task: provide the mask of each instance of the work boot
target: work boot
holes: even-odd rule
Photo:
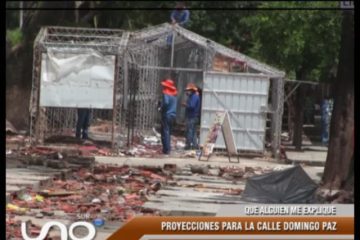
[[[163,158],[168,158],[172,155],[170,153],[163,153]]]
[[[82,138],[83,140],[87,140],[88,138],[88,131],[87,130],[83,130],[82,134]]]

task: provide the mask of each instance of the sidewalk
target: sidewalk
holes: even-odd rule
[[[327,155],[328,150],[327,146],[325,146],[318,144],[313,143],[310,141],[304,141],[302,146],[302,150],[300,151],[295,150],[295,147],[293,146],[289,143],[285,144],[286,156],[288,160],[289,161],[293,163],[303,163],[307,165],[318,166],[325,166]]]
[[[284,164],[278,163],[271,161],[258,158],[248,159],[250,158],[240,158],[240,163],[230,163],[227,157],[223,157],[217,156],[211,157],[208,162],[200,161],[196,158],[147,158],[131,157],[133,158],[125,157],[106,157],[100,156],[95,158],[95,162],[103,164],[112,164],[134,166],[143,166],[162,167],[166,164],[176,164],[177,167],[182,168],[193,165],[203,166],[207,166],[209,165],[214,168],[223,167],[243,168],[248,167],[275,168],[279,169],[283,169],[288,168],[293,166],[293,164]],[[317,183],[321,180],[321,176],[325,167],[307,166],[303,166],[304,169],[311,178]],[[301,153],[298,154],[301,156]]]

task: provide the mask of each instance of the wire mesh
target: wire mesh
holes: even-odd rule
[[[32,91],[30,103],[30,132],[32,143],[42,143],[48,137],[55,135],[74,135],[74,129],[76,125],[77,117],[76,108],[45,107],[41,107],[39,102],[42,54],[47,52],[48,47],[56,47],[58,51],[63,51],[69,53],[78,52],[80,53],[89,49],[95,50],[105,55],[115,55],[117,58],[115,69],[114,90],[114,104],[113,109],[108,110],[102,109],[91,109],[92,120],[101,119],[113,121],[113,129],[121,129],[121,101],[123,97],[120,90],[123,89],[122,69],[120,66],[121,57],[124,51],[123,49],[126,45],[126,41],[128,37],[123,30],[101,29],[75,28],[61,27],[43,27],[40,31],[34,42],[33,75]]]

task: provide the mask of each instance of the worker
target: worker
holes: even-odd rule
[[[196,149],[198,149],[198,142],[197,138],[196,127],[199,122],[200,112],[200,99],[198,90],[195,84],[191,83],[189,83],[186,87],[185,92],[186,90],[187,100],[186,102],[182,104],[186,109],[185,113],[186,121],[186,139],[185,150]]]
[[[171,13],[170,20],[171,18],[171,24],[176,25],[180,25],[178,26],[184,27],[186,26],[189,20],[190,13],[189,10],[187,10],[184,2],[177,2],[175,8]],[[167,44],[169,47],[172,43],[173,36],[171,33],[167,38]]]
[[[171,13],[171,23],[173,24],[177,24],[183,27],[185,27],[189,20],[190,13],[189,10],[187,10],[184,2],[177,2],[175,8]]]
[[[172,128],[176,118],[177,96],[177,90],[173,80],[169,78],[162,81],[161,84],[163,87],[162,94],[162,100],[160,109],[162,117],[161,122],[161,139],[163,148],[162,151],[164,155],[169,155],[171,150],[171,136]]]
[[[321,140],[323,145],[327,145],[329,140],[329,132],[332,110],[332,101],[329,96],[326,96],[321,105],[321,123],[322,127]]]
[[[80,139],[80,137],[85,140],[88,139],[88,130],[90,119],[90,109],[84,108],[78,108],[77,110],[78,120],[77,118],[76,133],[76,138]]]

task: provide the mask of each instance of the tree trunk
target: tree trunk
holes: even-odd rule
[[[344,187],[347,190],[352,190],[353,192],[354,188],[354,156],[352,156],[349,168],[349,172],[347,178],[345,182]]]
[[[288,113],[288,117],[287,121],[288,127],[289,137],[289,141],[293,141],[294,131],[294,117],[295,113],[294,108],[294,96],[289,96],[288,101],[287,99]]]
[[[79,22],[79,9],[82,4],[82,1],[74,1],[74,7],[75,5],[74,13],[75,23],[78,24]]]
[[[335,93],[334,106],[330,130],[330,138],[327,158],[324,171],[323,182],[327,187],[334,188],[343,188],[349,176],[355,170],[351,166],[354,150],[354,17],[353,12],[347,11],[343,12],[341,42],[338,71],[335,86]]]
[[[295,109],[294,118],[294,126],[293,145],[294,145],[296,150],[300,151],[302,146],[302,139],[303,125],[304,99],[304,93],[303,88],[300,84],[296,92],[295,106],[294,111]],[[305,75],[303,70],[300,70],[296,72],[296,79],[301,80],[305,79],[304,76]]]
[[[23,25],[23,1],[20,1],[19,5],[20,9],[19,16],[19,26],[20,30],[22,29]]]

